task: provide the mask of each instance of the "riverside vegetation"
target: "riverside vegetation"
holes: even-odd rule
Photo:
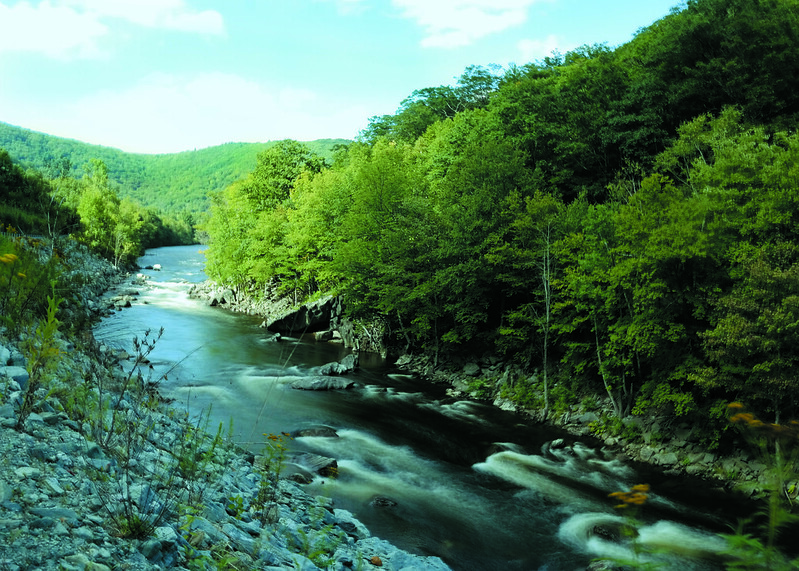
[[[533,412],[539,419],[573,424],[608,441],[634,446],[641,458],[688,471],[704,465],[719,468],[725,479],[754,479],[762,492],[788,502],[796,493],[794,457],[784,455],[784,442],[766,458],[720,459],[740,451],[746,441],[728,420],[728,404],[743,401],[764,426],[788,426],[796,409],[799,329],[799,237],[797,192],[799,156],[799,2],[795,0],[689,0],[621,47],[588,46],[504,70],[470,66],[455,85],[415,90],[393,115],[374,118],[357,142],[337,151],[332,166],[305,145],[286,140],[260,153],[252,173],[211,196],[210,214],[200,224],[209,239],[207,272],[236,299],[281,293],[297,304],[331,295],[339,296],[357,330],[368,331],[371,345],[437,376],[444,365],[457,370],[463,392]],[[90,189],[105,186],[101,162],[93,165],[76,194],[40,193],[34,221],[9,208],[1,214],[46,228],[49,221],[66,219],[44,205],[77,203],[76,236],[121,262],[134,254],[125,248],[128,223],[120,203]],[[774,461],[792,473],[776,492],[768,474]],[[6,168],[36,187],[40,175]],[[680,450],[661,453],[666,442],[682,442]],[[783,520],[779,510],[769,510],[775,530]],[[111,204],[108,216],[89,206]]]
[[[0,237],[0,283],[3,325],[0,331],[0,545],[0,568],[14,570],[34,568],[70,570],[137,569],[371,569],[379,566],[392,569],[449,569],[440,559],[410,555],[375,537],[347,511],[336,509],[328,499],[310,497],[291,481],[279,477],[283,457],[282,436],[265,437],[262,462],[234,446],[223,427],[208,427],[209,411],[178,410],[158,397],[158,378],[152,378],[147,359],[162,332],[147,331],[135,341],[132,357],[96,343],[88,325],[114,305],[112,300],[100,301],[100,295],[126,275],[72,240],[62,240],[54,249],[45,241]]]

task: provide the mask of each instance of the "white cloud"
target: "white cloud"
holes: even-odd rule
[[[50,2],[44,1],[35,6],[27,2],[23,2],[10,6],[0,3],[0,53],[10,51],[38,52],[54,58],[63,58],[71,56],[86,57],[95,57],[100,54],[96,44],[97,39],[109,33],[108,27],[95,18],[80,14],[66,6],[54,5]]]
[[[548,35],[544,40],[536,39],[525,39],[518,42],[517,47],[521,55],[522,61],[527,62],[531,62],[541,60],[545,57],[550,56],[555,51],[566,51],[559,43],[558,38],[554,35]]]
[[[126,90],[118,91],[106,90],[54,111],[51,117],[43,116],[41,108],[26,110],[17,107],[15,117],[4,120],[30,128],[91,143],[116,147],[131,152],[173,152],[210,146],[232,141],[251,142],[285,139],[311,140],[319,138],[354,138],[353,125],[360,125],[368,114],[364,107],[342,100],[337,101],[307,89],[266,86],[234,74],[220,73],[206,73],[193,76],[154,74]]]
[[[115,20],[126,21],[140,26],[204,34],[220,35],[225,33],[223,18],[218,12],[208,10],[200,12],[190,9],[183,0],[45,0],[38,2],[23,1],[11,5],[0,1],[0,53],[12,51],[34,52],[60,59],[98,57],[103,54],[97,41],[110,35]]]
[[[197,12],[189,8],[183,0],[60,0],[66,5],[73,7],[78,11],[100,18],[118,18],[145,27],[167,29],[205,34],[220,35],[225,33],[223,18],[219,12],[211,10]]]
[[[526,21],[528,8],[539,0],[392,0],[392,3],[402,11],[402,16],[413,20],[424,29],[426,35],[421,43],[423,47],[455,48],[467,45],[485,36],[522,24]]]

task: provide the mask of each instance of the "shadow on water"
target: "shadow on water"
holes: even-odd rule
[[[669,480],[653,470],[644,473],[589,440],[579,442],[554,429],[529,424],[524,418],[485,404],[449,397],[443,389],[392,369],[376,357],[363,356],[352,390],[324,392],[292,390],[290,380],[311,374],[317,366],[339,359],[346,353],[341,346],[295,338],[270,343],[259,318],[209,307],[187,296],[189,284],[205,279],[197,246],[149,250],[140,265],[162,264],[162,271],[143,271],[151,277],[134,306],[103,320],[96,329],[98,340],[127,349],[134,335],[163,326],[165,331],[151,357],[156,374],[168,373],[161,392],[195,415],[210,408],[213,425],[233,422],[235,440],[257,453],[263,448],[264,435],[322,425],[336,429],[338,437],[301,437],[291,442],[291,448],[336,458],[340,471],[337,479],[319,477],[307,487],[311,492],[332,497],[336,506],[351,510],[375,534],[413,552],[440,556],[457,570],[583,570],[593,556],[630,556],[629,549],[596,533],[598,529],[617,529],[619,520],[606,494],[647,480],[654,488],[640,541],[655,548],[665,546],[710,556],[720,548],[712,531],[721,531],[722,520],[702,513],[707,504],[687,503],[673,493],[659,495],[658,484]],[[673,569],[716,569],[719,564],[701,558],[681,559],[657,559]],[[550,441],[564,438],[564,447],[551,447]]]

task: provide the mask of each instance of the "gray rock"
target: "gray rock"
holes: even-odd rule
[[[223,540],[225,536],[218,528],[205,518],[197,516],[193,520],[189,528],[189,530],[195,533],[201,532],[210,544],[215,544]]]
[[[672,452],[668,452],[655,456],[655,463],[666,466],[672,466],[678,463],[679,459],[676,453]]]
[[[161,541],[163,547],[168,548],[174,545],[178,540],[178,536],[176,532],[172,527],[168,526],[160,526],[155,529],[154,534],[155,538]]]
[[[333,337],[333,331],[329,330],[319,331],[314,333],[314,340],[321,342],[325,342],[330,341]]]
[[[78,522],[78,514],[73,510],[65,508],[39,508],[35,507],[30,509],[30,512],[42,518],[50,518],[67,521],[68,523]]]
[[[334,514],[336,518],[338,527],[348,535],[358,540],[362,540],[370,537],[371,535],[369,531],[360,521],[356,520],[352,514],[348,511],[340,509],[335,509]]]
[[[22,366],[5,366],[0,368],[0,376],[4,376],[17,382],[20,386],[20,390],[24,390],[27,386],[29,378],[29,372]]]
[[[472,377],[477,377],[481,372],[480,366],[475,363],[468,363],[463,366],[462,372],[466,375]]]
[[[324,365],[319,368],[318,371],[319,374],[325,376],[335,376],[342,375],[346,374],[352,370],[347,367],[339,362],[332,362]]]
[[[317,473],[323,476],[332,476],[336,474],[338,469],[337,461],[335,459],[311,453],[302,453],[304,454],[293,455],[290,459],[290,461],[303,467],[314,473]]]
[[[354,386],[355,382],[351,380],[338,377],[328,377],[320,376],[318,377],[313,377],[299,378],[291,383],[292,389],[305,390],[339,390],[348,389]]]
[[[140,552],[149,560],[155,560],[161,555],[162,545],[160,541],[154,538],[152,538],[142,543],[140,547]]]
[[[330,329],[330,322],[336,302],[334,298],[329,297],[302,306],[268,322],[267,330],[289,335],[294,334],[312,333],[317,331]]]
[[[0,479],[0,504],[10,500],[13,494],[13,488],[9,483],[4,480]]]
[[[389,498],[382,496],[375,496],[369,503],[370,506],[378,508],[393,508],[397,506],[397,502]]]
[[[9,404],[0,405],[0,419],[11,419],[16,420],[16,414],[13,405]]]
[[[248,534],[239,529],[234,525],[230,523],[227,523],[222,526],[222,532],[229,538],[231,542],[237,549],[246,553],[251,554],[254,552],[255,544],[255,540]]]

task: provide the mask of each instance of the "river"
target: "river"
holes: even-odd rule
[[[110,316],[96,326],[95,337],[111,346],[130,350],[133,337],[164,327],[164,333],[150,356],[156,375],[166,374],[160,391],[194,416],[210,409],[211,427],[232,425],[235,440],[256,453],[262,451],[265,435],[322,425],[336,429],[339,438],[301,437],[287,443],[293,451],[310,451],[338,459],[339,478],[317,478],[308,488],[310,492],[331,497],[337,506],[352,511],[375,534],[413,553],[441,556],[453,569],[467,571],[583,570],[596,557],[632,557],[631,550],[590,532],[598,528],[611,529],[622,519],[608,493],[645,482],[653,486],[649,501],[638,516],[644,522],[637,543],[647,549],[666,548],[669,554],[643,555],[669,569],[720,569],[711,559],[678,557],[674,552],[710,554],[724,548],[715,532],[724,531],[722,520],[705,514],[717,507],[688,479],[679,488],[659,489],[668,480],[654,470],[632,465],[591,441],[578,441],[554,429],[532,425],[523,417],[480,403],[448,397],[443,388],[394,370],[376,356],[362,355],[354,390],[322,392],[291,390],[286,378],[311,374],[313,368],[341,358],[347,352],[339,345],[292,338],[271,343],[258,318],[214,308],[188,297],[189,285],[205,280],[200,246],[151,249],[138,261],[141,266],[160,264],[162,271],[142,270],[151,277],[133,306]],[[548,442],[563,437],[569,446],[550,450]],[[375,497],[390,498],[396,506],[371,505]]]

